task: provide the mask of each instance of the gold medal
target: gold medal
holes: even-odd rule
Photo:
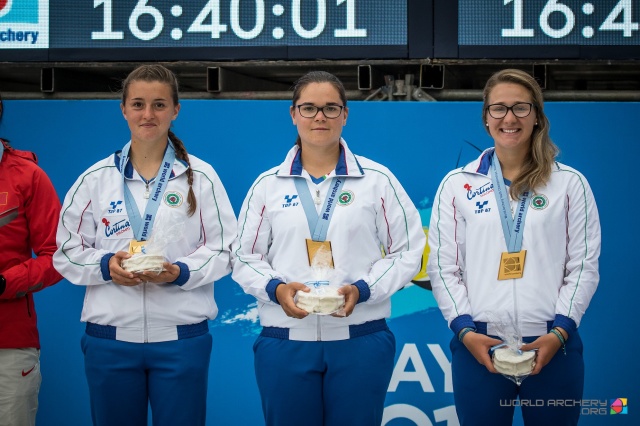
[[[521,251],[512,253],[506,252],[502,253],[499,267],[498,280],[502,280],[522,278],[523,276],[526,253],[526,249]]]
[[[306,243],[309,262],[310,266],[326,267],[330,268],[334,268],[334,265],[332,255],[331,241],[315,241],[310,239],[306,239]]]
[[[142,241],[132,240],[131,239],[128,252],[133,255],[133,254],[140,253],[144,253],[144,247],[146,243],[146,241]]]

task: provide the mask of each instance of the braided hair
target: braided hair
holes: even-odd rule
[[[122,83],[122,93],[121,102],[124,106],[128,93],[128,89],[131,83],[135,81],[158,82],[166,84],[171,88],[172,98],[174,105],[179,105],[178,80],[174,73],[162,65],[156,64],[140,65],[130,73]],[[189,189],[187,200],[189,206],[187,215],[191,216],[196,212],[197,202],[192,186],[193,182],[193,171],[190,165],[189,157],[183,142],[169,129],[168,136],[175,148],[177,158],[184,161],[188,165],[186,173]]]

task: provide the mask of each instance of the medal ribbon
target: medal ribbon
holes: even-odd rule
[[[333,177],[330,188],[319,215],[318,215],[305,178],[295,178],[295,184],[306,216],[313,241],[325,241],[331,219],[337,203],[337,198],[346,179],[343,177]]]
[[[151,185],[150,192],[151,196],[147,202],[143,217],[141,217],[138,209],[125,177],[125,171],[126,165],[129,160],[129,153],[131,142],[127,143],[122,150],[121,159],[121,173],[123,180],[126,207],[134,234],[137,241],[145,241],[149,238],[158,209],[161,201],[161,197],[168,182],[175,158],[175,150],[170,140],[166,148],[158,176]]]
[[[521,251],[524,227],[526,216],[528,209],[531,196],[529,191],[523,192],[514,218],[510,213],[509,195],[504,180],[498,158],[494,151],[491,168],[494,191],[499,210],[503,232],[508,252],[512,253]]]

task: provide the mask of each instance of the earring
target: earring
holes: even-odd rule
[[[488,127],[488,121],[485,125]]]
[[[535,122],[535,126],[539,125],[538,124],[538,122]]]

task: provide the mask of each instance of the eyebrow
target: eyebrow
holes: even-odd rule
[[[325,106],[341,106],[341,104],[337,102],[328,102],[330,103],[326,103]],[[315,106],[317,105],[313,102],[304,102],[298,105],[310,105]]]
[[[155,98],[157,99],[153,99],[152,102],[163,101],[167,101],[167,98]],[[146,100],[142,97],[138,97],[136,98],[131,98],[131,100]]]

